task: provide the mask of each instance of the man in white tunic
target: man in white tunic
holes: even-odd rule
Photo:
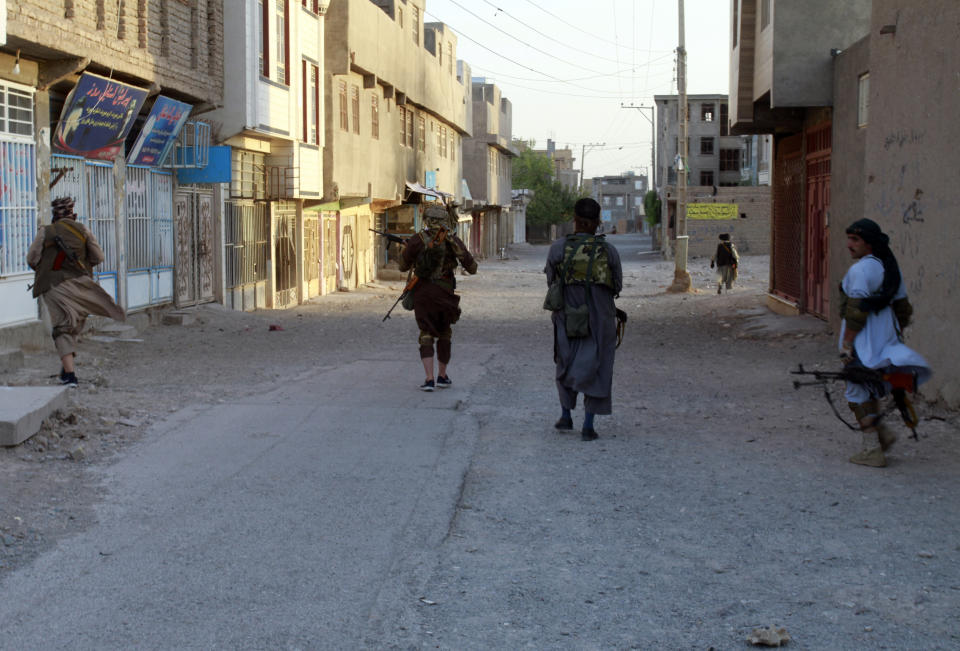
[[[903,330],[909,323],[912,311],[896,259],[889,247],[889,238],[872,219],[860,219],[847,228],[847,248],[855,261],[844,277],[841,286],[840,314],[842,321],[839,345],[844,363],[884,371],[895,371],[915,373],[917,385],[929,379],[931,371],[925,359],[903,343]],[[891,388],[888,382],[878,386],[847,382],[845,396],[856,417],[862,433],[862,450],[849,459],[853,463],[881,468],[886,465],[885,453],[897,439],[882,423],[879,401]]]

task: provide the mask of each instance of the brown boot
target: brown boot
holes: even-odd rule
[[[886,467],[886,461],[879,437],[879,433],[876,427],[871,427],[862,429],[862,450],[849,458],[850,463],[874,467]]]
[[[877,426],[881,447],[884,452],[888,451],[894,444],[897,440],[897,436],[882,423]]]

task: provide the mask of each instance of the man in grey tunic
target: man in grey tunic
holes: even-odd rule
[[[554,334],[554,357],[556,364],[556,380],[562,412],[555,426],[559,430],[573,429],[571,412],[576,406],[578,393],[583,393],[585,416],[581,434],[584,441],[595,440],[598,436],[593,425],[594,414],[609,415],[612,410],[611,394],[614,359],[617,342],[617,318],[614,300],[622,289],[622,269],[618,251],[595,232],[600,224],[600,205],[591,198],[583,198],[575,204],[574,233],[554,242],[549,251],[545,269],[548,285],[554,286],[553,293],[563,299],[551,305]]]

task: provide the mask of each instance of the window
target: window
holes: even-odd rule
[[[454,69],[453,49],[452,43],[448,42],[447,45],[447,51],[448,71],[452,76]]]
[[[398,26],[402,29],[404,25],[404,15],[402,7],[397,7],[397,20]]]
[[[414,140],[415,136],[414,131],[414,113],[412,109],[407,109],[407,143],[409,147],[414,148]]]
[[[406,145],[406,110],[404,106],[399,106],[398,110],[400,125],[400,142],[401,146]]]
[[[419,8],[415,6],[411,6],[411,14],[412,34],[413,40],[419,47],[420,41]]]
[[[624,197],[622,196],[617,196],[616,199],[616,206],[621,207],[624,205]]]
[[[455,136],[452,130],[450,131],[449,140],[450,156],[451,162],[456,159],[455,151],[456,153],[455,142]]]
[[[379,99],[375,90],[371,95],[371,136],[375,139],[379,139]]]
[[[611,197],[609,196],[604,196],[603,199],[603,205],[608,206],[609,206],[611,201]]]
[[[444,159],[448,157],[447,132],[447,128],[445,127],[441,127],[440,134],[441,132],[442,150],[441,155]]]
[[[701,106],[701,121],[706,122],[713,122],[715,114],[714,111],[714,103],[702,103]]]
[[[443,156],[443,143],[445,139],[441,128],[437,124],[436,133],[436,152],[437,156]],[[431,121],[431,130],[433,130],[433,124]]]
[[[38,210],[36,196],[36,146],[33,136],[33,123],[34,113],[32,88],[16,87],[0,81],[0,161],[4,161],[0,168],[0,270],[0,276],[31,272],[26,263],[26,254],[37,231]]]
[[[437,44],[437,51],[438,63],[442,70],[443,62],[443,43],[442,41]]]
[[[318,66],[303,60],[303,75],[304,79],[303,98],[303,141],[312,144],[319,144],[319,135],[318,131],[319,119],[319,77]]]
[[[722,103],[720,106],[720,136],[729,136],[729,109],[728,104]]]
[[[276,81],[289,86],[289,80],[287,76],[288,62],[288,42],[289,34],[288,29],[289,7],[288,0],[276,0],[276,52],[277,58],[276,73],[277,71]]]
[[[858,102],[857,125],[859,129],[868,125],[869,91],[869,73],[864,73],[858,77]]]
[[[345,80],[339,80],[338,84],[339,102],[340,128],[345,131],[349,130],[348,119],[347,94],[347,85]]]
[[[269,63],[266,47],[269,40],[267,32],[268,26],[268,22],[267,5],[266,0],[258,0],[258,21],[259,21],[257,38],[258,52],[258,65],[261,76],[269,77],[269,71],[268,67]]]
[[[488,170],[492,175],[495,171],[495,153],[492,148],[488,148]]]
[[[741,163],[741,149],[720,149],[720,155],[719,168],[721,172],[724,171],[740,171]]]
[[[302,6],[315,14],[319,14],[319,0],[302,0]]]
[[[419,151],[426,153],[426,121],[424,116],[418,116],[419,147]]]
[[[354,85],[351,85],[351,102],[353,126],[353,133],[360,134],[360,95],[358,86]]]
[[[714,155],[714,137],[700,137],[700,155]]]
[[[700,171],[700,186],[714,186],[714,174],[712,170],[708,171]]]
[[[770,0],[761,0],[761,31],[770,25],[770,17],[771,7]]]

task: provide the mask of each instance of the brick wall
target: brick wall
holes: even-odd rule
[[[125,76],[156,83],[164,89],[172,89],[199,100],[217,102],[222,98],[223,75],[223,0],[19,0],[8,5],[8,36],[55,50],[55,55],[43,58],[89,57],[92,63]],[[29,57],[29,47],[24,47],[25,54]]]
[[[687,233],[689,237],[688,256],[693,257],[710,257],[715,253],[719,233],[729,233],[739,252],[744,255],[766,255],[770,253],[771,188],[766,186],[720,187],[716,196],[712,196],[712,187],[693,186],[688,188],[688,203],[717,203],[736,204],[739,217],[734,220],[687,220]]]

